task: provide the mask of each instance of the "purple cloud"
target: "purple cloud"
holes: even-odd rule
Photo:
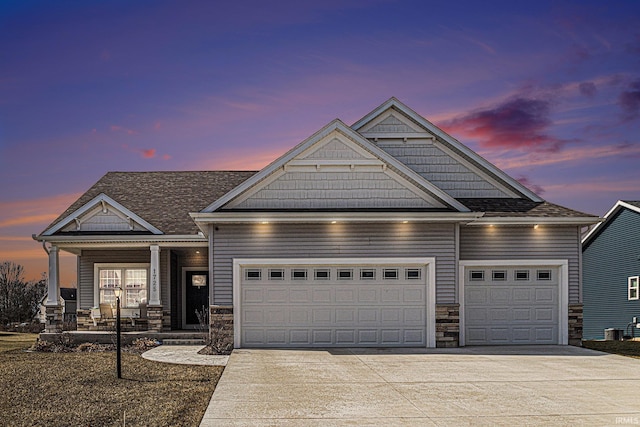
[[[618,95],[618,106],[622,109],[625,120],[633,120],[640,117],[640,78],[628,84],[627,90],[625,90]]]
[[[597,88],[595,84],[592,82],[583,82],[579,84],[579,90],[582,95],[586,97],[591,98],[595,96],[597,92]]]
[[[453,119],[443,125],[448,131],[459,132],[471,137],[478,138],[482,147],[487,148],[529,148],[535,151],[555,152],[559,150],[565,141],[559,139],[545,133],[552,122],[549,117],[550,113],[550,102],[545,100],[527,98],[519,96],[506,101],[492,108],[478,111]]]
[[[529,177],[522,175],[516,178],[517,181],[535,193],[540,196],[545,192],[544,188],[532,182]]]

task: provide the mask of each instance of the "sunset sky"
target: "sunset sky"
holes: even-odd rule
[[[619,199],[640,200],[640,1],[426,1],[375,0],[173,1],[51,1],[5,0],[0,3],[0,261],[13,261],[25,266],[27,279],[37,279],[47,268],[46,252],[30,236],[41,231],[107,171],[259,169],[337,117],[350,125],[393,95],[551,202],[601,216]],[[62,284],[75,285],[75,258],[67,255],[62,258]]]

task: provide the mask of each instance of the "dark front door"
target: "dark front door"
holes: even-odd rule
[[[200,323],[196,310],[201,314],[206,314],[209,306],[208,295],[209,297],[209,286],[208,271],[186,271],[185,279],[185,323],[188,325],[197,325]]]

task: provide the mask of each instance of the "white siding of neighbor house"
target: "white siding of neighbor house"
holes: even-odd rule
[[[376,224],[265,224],[243,225],[219,225],[214,234],[214,268],[215,272],[213,297],[215,304],[232,304],[232,259],[237,258],[282,258],[285,265],[288,258],[341,258],[356,257],[360,258],[391,257],[436,257],[436,303],[453,303],[456,298],[455,291],[456,287],[455,224],[404,224],[398,223]]]
[[[94,306],[94,263],[101,263],[123,264],[138,263],[150,263],[150,251],[148,248],[139,250],[83,250],[81,256],[78,257],[78,297],[80,309],[88,309]],[[168,265],[167,258],[161,250],[160,265],[161,301],[166,305],[169,289],[167,279],[167,273]],[[169,306],[164,308],[168,310]]]
[[[404,143],[400,140],[387,140],[381,139],[375,144],[419,174],[436,186],[455,198],[465,198],[473,197],[494,198],[509,197],[504,192],[456,159],[439,148],[433,142],[426,140],[422,142],[413,140]]]
[[[244,201],[232,207],[239,209],[259,209],[263,208],[276,209],[294,208],[299,209],[336,209],[359,208],[429,208],[434,206],[382,171],[350,171],[347,166],[346,171],[290,171],[278,178]]]
[[[581,302],[580,285],[580,229],[575,226],[547,226],[541,225],[536,229],[531,226],[510,227],[504,226],[461,226],[460,237],[460,260],[494,260],[541,259],[568,259],[569,291],[569,304]]]

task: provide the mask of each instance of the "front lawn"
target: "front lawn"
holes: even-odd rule
[[[175,365],[149,361],[135,354],[122,353],[122,380],[116,379],[115,352],[51,353],[25,352],[35,342],[36,334],[12,334],[0,333],[0,425],[23,426],[67,426],[198,426],[222,372],[222,367]]]
[[[582,342],[583,347],[604,352],[617,354],[631,357],[640,358],[640,341],[634,341],[630,340],[624,341],[610,341],[590,340],[586,340]]]

